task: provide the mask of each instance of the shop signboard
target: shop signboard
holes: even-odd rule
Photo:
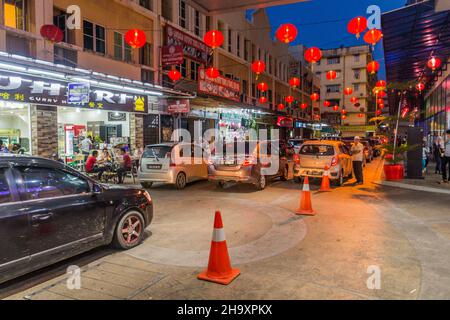
[[[93,109],[140,113],[148,113],[148,98],[144,95],[138,95],[112,90],[95,87],[90,87],[89,96],[89,103],[80,104],[74,104],[69,102],[68,89],[68,84],[61,81],[50,80],[34,76],[20,76],[11,73],[3,72],[0,76],[0,101],[27,103],[56,106],[79,107]]]
[[[89,97],[90,99],[90,84],[88,83],[69,83],[68,85],[67,94],[68,92],[68,97],[67,102],[70,104],[86,104],[90,102]]]
[[[283,116],[279,116],[277,120],[277,125],[280,127],[293,128],[293,119],[288,117]]]
[[[162,56],[162,62],[163,66],[179,65],[183,63],[184,55],[183,50],[183,46],[181,45],[169,45],[161,47],[162,53],[161,58]]]
[[[206,76],[205,69],[201,68],[199,70],[198,91],[205,94],[216,96],[227,99],[239,102],[240,100],[240,84],[239,82],[225,77],[220,75],[219,77],[213,79]]]
[[[202,41],[178,29],[171,25],[167,24],[165,29],[166,39],[166,45],[170,46],[173,45],[180,45],[183,47],[183,51],[184,57],[191,59],[203,64],[208,64],[210,57],[210,48]]]
[[[167,112],[172,114],[179,113],[188,113],[190,110],[190,100],[188,99],[180,99],[176,100],[170,100],[168,101]]]

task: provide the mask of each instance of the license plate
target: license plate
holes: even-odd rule
[[[148,164],[147,167],[147,169],[157,169],[159,170],[163,167],[162,166],[161,164]]]
[[[317,171],[313,171],[312,174],[313,175],[317,176],[321,176],[322,174],[322,173]]]

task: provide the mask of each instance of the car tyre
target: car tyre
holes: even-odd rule
[[[178,190],[181,190],[185,188],[186,186],[186,177],[185,173],[181,172],[177,175],[175,185]]]
[[[119,249],[127,250],[135,247],[140,244],[143,240],[144,236],[145,225],[145,221],[142,214],[138,211],[132,210],[123,215],[117,224],[113,240],[113,246]]]
[[[141,186],[146,189],[148,189],[152,187],[153,183],[154,182],[141,182]]]
[[[267,185],[267,179],[264,175],[260,175],[258,178],[256,186],[257,190],[261,190],[260,191],[265,189]]]

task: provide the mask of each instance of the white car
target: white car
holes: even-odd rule
[[[203,158],[203,150],[201,146],[189,143],[181,143],[176,142],[172,143],[168,143],[149,145],[146,147],[140,161],[138,172],[138,178],[141,184],[145,188],[150,188],[154,182],[158,182],[172,184],[178,189],[184,189],[187,183],[208,178],[208,168],[206,163]]]

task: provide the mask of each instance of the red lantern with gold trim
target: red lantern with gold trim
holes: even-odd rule
[[[347,114],[346,108],[345,110],[344,107],[341,111],[342,114],[345,115]]]
[[[383,109],[385,106],[385,104],[383,103],[379,104],[378,107],[379,109]]]
[[[294,101],[294,97],[291,95],[289,95],[285,97],[285,102],[288,103],[292,103]]]
[[[380,68],[380,64],[376,61],[371,61],[369,64],[368,62],[367,69],[371,74],[375,74],[379,69]]]
[[[310,97],[313,102],[315,102],[319,100],[320,99],[320,95],[317,93],[312,93]]]
[[[322,57],[322,52],[319,48],[315,47],[311,47],[305,51],[304,56],[307,61],[313,64],[319,61]]]
[[[359,113],[358,116],[359,118],[363,118],[364,116],[364,114],[363,113]]]
[[[343,120],[347,119],[347,116],[344,114],[342,114],[341,119]]]
[[[424,90],[425,86],[423,83],[417,83],[416,85],[416,89],[420,92],[422,92]]]
[[[224,41],[224,37],[221,31],[217,30],[211,30],[207,32],[206,32],[204,36],[204,41],[207,45],[213,49],[220,47],[223,43]]]
[[[379,80],[378,82],[377,80],[376,87],[381,88],[385,88],[387,85],[386,81],[384,80]]]
[[[302,103],[300,106],[301,109],[303,110],[307,108],[309,106],[305,103]]]
[[[259,82],[257,88],[258,86],[258,90],[261,90],[259,91],[264,92],[268,90],[268,84],[264,82]]]
[[[263,104],[267,102],[267,97],[266,96],[262,96],[259,98],[259,102]]]
[[[354,90],[350,87],[348,87],[344,89],[344,94],[347,95],[352,95],[353,91]]]
[[[374,28],[366,32],[363,38],[366,43],[371,44],[374,46],[380,41],[383,35],[381,31],[381,30]]]
[[[382,114],[382,110],[377,110],[376,113],[376,115],[381,115]]]
[[[279,103],[277,106],[278,110],[284,110],[285,106],[283,103]]]
[[[292,77],[289,81],[290,86],[294,88],[298,87],[300,84],[300,79],[297,77]]]
[[[217,68],[211,67],[207,69],[206,72],[207,77],[212,78],[210,79],[214,79],[220,76],[220,72]]]
[[[334,111],[338,111],[339,109],[339,105],[334,105],[333,108]]]
[[[145,45],[147,40],[145,32],[139,29],[131,29],[130,31],[129,29],[125,35],[125,42],[129,45],[134,49],[141,48]]]
[[[337,72],[333,70],[331,70],[327,72],[326,75],[326,79],[331,81],[332,80],[336,79],[337,75]]]
[[[287,23],[280,26],[277,30],[275,34],[277,38],[279,41],[287,44],[295,40],[298,34],[298,31],[296,27],[292,24]]]
[[[264,72],[266,67],[265,63],[264,62],[260,60],[257,60],[253,62],[252,67],[252,71],[258,75]]]
[[[383,104],[384,103],[384,99],[379,98],[378,100],[377,98],[377,104]]]
[[[326,100],[325,100],[323,104],[325,108],[326,107],[329,107],[331,105],[330,101]]]
[[[181,73],[177,70],[174,68],[172,68],[168,73],[168,77],[174,82],[178,81],[181,77]]]
[[[427,65],[433,71],[441,66],[441,59],[434,57],[432,57],[432,58],[428,60]]]
[[[42,37],[49,41],[53,43],[58,43],[62,41],[64,37],[64,35],[61,29],[55,25],[43,25],[40,29],[40,33]]]
[[[355,34],[357,39],[359,39],[361,33],[367,29],[367,20],[366,18],[362,16],[359,16],[354,18],[348,23],[347,28],[348,32],[352,34]]]
[[[358,102],[358,98],[356,97],[351,97],[350,100],[351,103],[357,103]]]
[[[380,91],[378,91],[377,95],[379,98],[383,98],[387,96],[386,92],[382,90]]]

